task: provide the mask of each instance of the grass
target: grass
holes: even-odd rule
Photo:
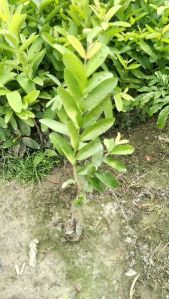
[[[15,156],[8,152],[2,155],[1,154],[0,165],[0,178],[6,181],[12,180],[14,179],[21,183],[35,183],[40,181],[53,170],[53,168],[57,166],[60,161],[60,157],[57,155],[51,154],[49,157],[44,151],[40,151],[40,152],[29,153],[25,156],[22,158]]]

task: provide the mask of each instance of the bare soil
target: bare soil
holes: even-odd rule
[[[71,202],[77,191],[72,188],[62,192],[61,185],[66,178],[71,178],[71,170],[68,164],[55,170],[45,181],[37,185],[21,186],[15,182],[1,182],[0,219],[0,299],[69,299],[73,298],[82,299],[169,299],[169,151],[169,140],[168,127],[163,131],[157,129],[153,121],[124,133],[135,147],[135,154],[124,160],[128,166],[128,173],[124,175],[118,175],[122,187],[117,190],[90,196],[88,201],[81,209],[84,221],[84,230],[82,238],[78,243],[65,242],[63,226],[69,216]],[[35,238],[39,240],[36,268],[29,267],[29,242]],[[16,270],[17,265],[20,269],[25,264],[22,275],[17,275]]]

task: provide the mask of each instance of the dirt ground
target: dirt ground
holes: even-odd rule
[[[75,190],[68,190],[63,193],[60,187],[65,177],[69,177],[71,173],[67,164],[62,168],[57,168],[42,184],[27,186],[21,186],[15,182],[1,183],[0,218],[0,299],[139,299],[169,299],[169,136],[168,132],[169,126],[163,131],[156,129],[156,124],[152,121],[124,133],[135,147],[135,153],[129,158],[124,159],[128,167],[128,174],[118,175],[121,186],[118,190],[90,196],[88,202],[83,206],[82,211],[84,222],[84,232],[81,240],[77,243],[65,242],[63,228],[64,222],[68,219],[70,210],[70,201],[74,196]],[[29,244],[33,239],[38,239],[37,251],[37,259],[35,269],[29,265]],[[17,275],[18,269],[20,270],[24,264],[21,275]]]

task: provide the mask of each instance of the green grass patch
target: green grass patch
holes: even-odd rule
[[[18,182],[23,183],[29,183],[33,182],[35,183],[40,181],[53,170],[53,168],[57,166],[58,165],[60,161],[60,157],[57,155],[52,154],[48,155],[48,152],[41,151],[37,153],[35,152],[31,154],[30,153],[25,156],[22,158],[17,158],[19,157],[13,155],[8,152],[8,153],[2,155],[0,161],[0,175],[1,179],[10,181],[8,180],[16,179]]]

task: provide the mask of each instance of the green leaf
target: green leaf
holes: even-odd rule
[[[78,152],[77,156],[77,160],[84,160],[92,156],[100,151],[102,147],[102,145],[99,139],[95,140],[94,140],[90,142],[86,145],[85,145],[81,148],[80,149]]]
[[[99,84],[97,87],[92,90],[84,101],[84,106],[87,111],[91,111],[94,108],[103,100],[111,93],[116,86],[118,81],[117,78],[112,77],[112,78],[107,79]]]
[[[25,110],[20,113],[16,113],[19,118],[23,120],[28,120],[30,118],[35,118],[35,114],[32,112],[28,110]]]
[[[120,172],[126,172],[127,170],[124,164],[120,161],[116,159],[114,159],[110,157],[106,157],[104,160],[105,163],[110,166],[114,169]]]
[[[58,94],[59,94],[62,100],[63,104],[64,107],[66,112],[69,117],[73,122],[76,127],[78,128],[81,122],[81,113],[75,101],[74,102],[74,98],[70,95],[68,91],[61,87],[58,90]]]
[[[12,81],[16,79],[15,78],[17,74],[13,72],[10,72],[6,74],[2,73],[4,74],[0,75],[0,82],[3,86],[7,84],[7,83]]]
[[[105,103],[104,110],[104,114],[106,118],[110,118],[114,120],[115,123],[115,116],[114,118],[113,107],[114,109],[111,98],[110,96],[106,98]]]
[[[58,149],[61,149],[61,151],[65,156],[70,162],[73,166],[75,163],[75,158],[74,153],[72,149],[66,140],[59,135],[60,134],[55,133],[51,133],[49,136],[49,137],[55,148],[59,151]]]
[[[10,124],[14,131],[18,130],[18,126],[16,121],[14,117],[12,116],[9,121]]]
[[[168,106],[164,108],[163,108],[159,114],[157,123],[159,128],[162,129],[163,129],[165,125],[169,115],[169,106]]]
[[[39,36],[34,34],[36,33],[32,33],[28,39],[27,38],[25,42],[23,42],[23,43],[19,50],[21,52],[22,52],[30,46],[38,37]]]
[[[67,38],[70,43],[74,48],[80,55],[82,58],[85,58],[86,54],[84,49],[81,43],[76,37],[72,35],[68,35],[68,36]]]
[[[111,128],[114,122],[114,119],[105,119],[107,118],[98,121],[93,125],[85,130],[81,136],[81,141],[86,141],[94,139],[99,136],[106,132],[107,130]]]
[[[90,60],[88,59],[90,59],[97,54],[97,52],[101,49],[102,45],[100,42],[96,42],[92,44],[89,48],[86,55],[86,59]]]
[[[95,177],[96,178],[89,178],[89,181],[91,185],[93,188],[94,189],[99,192],[103,192],[104,191],[104,187],[99,179]]]
[[[120,5],[116,5],[111,8],[109,10],[106,14],[105,17],[105,19],[109,21],[116,13],[122,6]]]
[[[89,81],[88,85],[86,89],[88,93],[89,93],[101,83],[105,81],[107,79],[113,78],[113,74],[111,72],[107,71],[100,71],[102,72],[98,72],[93,75]]]
[[[75,126],[74,125],[72,121],[67,121],[67,127],[69,134],[71,142],[72,147],[76,150],[79,146],[79,133]]]
[[[86,65],[86,69],[87,77],[88,77],[94,73],[103,63],[107,57],[109,53],[109,48],[106,46],[102,46],[102,48],[98,51],[96,55],[91,58],[87,63]]]
[[[127,22],[123,21],[116,21],[112,23],[111,22],[111,26],[124,27],[131,27],[131,24]]]
[[[38,90],[34,90],[32,91],[25,96],[24,95],[23,101],[25,105],[25,102],[28,106],[29,105],[35,102],[37,99],[40,93],[40,91]]]
[[[82,90],[83,90],[86,85],[87,80],[86,75],[85,69],[82,63],[78,57],[73,53],[69,51],[65,51],[67,52],[63,54],[63,60],[64,64],[69,71],[73,72],[74,76],[78,82]]]
[[[6,95],[8,102],[10,106],[15,112],[20,113],[22,110],[22,100],[20,95],[18,91],[13,91],[6,94]]]
[[[41,119],[40,122],[44,125],[56,132],[66,135],[69,135],[66,125],[62,123],[52,119]]]
[[[65,69],[64,73],[64,77],[67,85],[72,95],[76,98],[77,104],[79,104],[79,100],[83,95],[82,91],[78,82],[75,77],[73,72],[68,69]]]
[[[86,128],[94,124],[101,115],[103,113],[105,106],[105,104],[106,100],[104,100],[92,110],[84,116],[83,121],[83,128]]]
[[[0,0],[0,18],[4,21],[6,22],[9,21],[9,20],[11,16],[10,17],[9,5],[7,0]]]
[[[36,155],[35,156],[33,160],[33,165],[36,167],[43,161],[45,157],[44,153],[41,152]]]
[[[113,149],[115,146],[115,140],[113,139],[104,139],[104,145],[105,145],[108,152],[110,153]]]
[[[0,141],[6,141],[6,135],[4,129],[0,127]]]
[[[120,93],[115,95],[114,94],[114,99],[117,111],[121,112],[122,110],[123,112],[123,103],[122,98]]]
[[[22,140],[23,143],[27,146],[33,149],[38,149],[36,150],[40,149],[40,146],[36,141],[29,137],[23,137]]]
[[[22,135],[29,136],[30,136],[31,132],[30,126],[27,124],[22,120],[18,119],[17,121],[19,125],[20,130],[22,134]]]
[[[119,187],[119,184],[117,180],[110,174],[102,172],[97,172],[96,175],[97,178],[105,185],[109,188],[113,189]]]
[[[132,154],[134,151],[134,147],[132,145],[128,144],[123,144],[125,145],[116,145],[111,152],[111,154],[118,155],[125,155]]]
[[[36,89],[35,85],[30,79],[23,75],[19,75],[18,77],[17,75],[17,80],[19,84],[23,89],[26,93],[30,93],[32,91]]]
[[[2,144],[2,148],[5,149],[7,149],[13,146],[14,144],[13,139],[9,138]]]
[[[58,156],[56,152],[55,151],[50,149],[46,149],[45,152],[45,156],[50,157],[57,157]]]
[[[0,128],[4,128],[3,129],[7,128],[7,124],[3,118],[1,116],[0,118]]]
[[[31,62],[32,66],[34,73],[38,68],[44,57],[46,53],[46,49],[43,49],[43,50],[39,52],[39,53],[35,55],[34,60],[33,58]]]
[[[152,49],[145,41],[141,40],[140,42],[139,40],[139,44],[141,48],[144,52],[150,56],[154,56],[154,51],[153,53]]]
[[[12,17],[11,21],[9,25],[9,32],[17,35],[20,33],[20,30],[26,18],[26,14],[23,14],[15,13]]]

